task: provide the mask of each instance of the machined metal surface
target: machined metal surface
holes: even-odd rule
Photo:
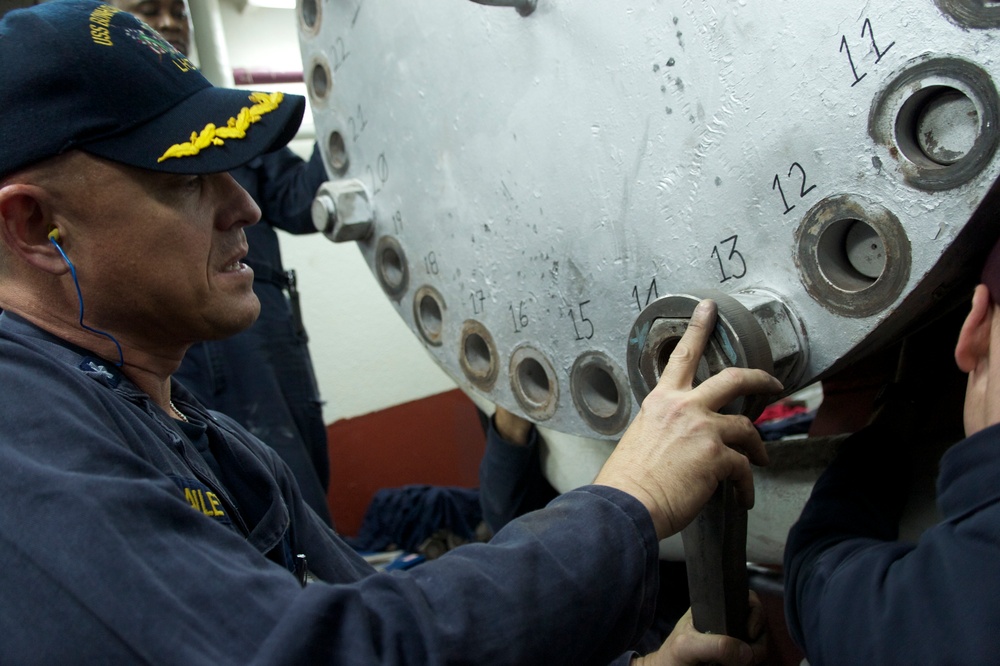
[[[857,195],[838,195],[821,200],[808,211],[795,235],[797,250],[796,261],[805,291],[818,303],[835,314],[852,319],[864,318],[887,310],[900,296],[910,277],[912,250],[908,236],[898,218],[887,208]]]
[[[789,378],[786,372],[776,373],[775,357],[779,358],[783,370],[798,367],[801,351],[793,324],[783,333],[776,325],[776,312],[786,313],[780,303],[772,304],[760,294],[754,294],[751,300],[768,324],[769,336],[754,314],[735,297],[721,292],[704,291],[687,294],[665,296],[649,304],[636,319],[629,337],[627,357],[631,386],[637,402],[641,402],[657,383],[672,353],[686,330],[691,316],[700,300],[711,297],[717,305],[716,327],[707,342],[694,379],[695,386],[728,367],[754,368],[763,370],[787,382]],[[755,419],[770,400],[771,396],[749,396],[740,398],[719,410],[725,413],[740,413]]]
[[[566,434],[611,439],[618,437],[639,407],[619,376],[633,372],[626,359],[631,328],[644,309],[662,295],[714,290],[731,295],[764,293],[776,304],[778,347],[794,337],[800,347],[785,384],[788,392],[810,383],[850,356],[889,342],[969,268],[961,261],[940,261],[954,247],[992,241],[995,234],[977,211],[999,174],[996,78],[1000,68],[995,9],[957,0],[813,2],[645,1],[623,5],[557,0],[441,3],[425,0],[299,0],[301,53],[320,145],[332,179],[357,178],[366,185],[373,210],[372,234],[358,244],[384,290],[439,364],[467,391]],[[494,373],[510,371],[517,349],[533,350],[522,381],[497,381]]]
[[[874,141],[889,148],[890,154],[900,159],[901,173],[908,184],[919,189],[946,190],[959,187],[976,179],[994,158],[1000,136],[1000,101],[993,78],[988,71],[967,59],[946,54],[923,53],[901,64],[890,81],[878,91],[870,112],[870,135]]]

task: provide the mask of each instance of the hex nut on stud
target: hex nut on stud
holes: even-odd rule
[[[374,224],[374,213],[371,203],[371,198],[364,184],[357,178],[326,182],[319,188],[312,204],[311,210],[314,226],[333,242],[359,241],[371,236]]]

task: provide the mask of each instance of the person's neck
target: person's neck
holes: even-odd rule
[[[170,378],[180,365],[187,347],[179,345],[156,349],[146,344],[138,344],[126,334],[118,334],[105,331],[97,332],[82,328],[76,319],[71,320],[45,311],[29,308],[14,307],[9,310],[49,333],[76,346],[87,350],[116,365],[127,378],[156,403],[169,412],[170,408]]]

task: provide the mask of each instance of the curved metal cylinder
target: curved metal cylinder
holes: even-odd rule
[[[546,423],[552,430],[611,439],[622,432],[601,421],[573,385],[577,360],[599,356],[624,369],[630,322],[660,295],[717,290],[738,299],[755,291],[776,294],[803,352],[789,369],[774,361],[789,393],[822,377],[848,360],[892,342],[968,276],[968,265],[951,254],[992,242],[997,234],[984,207],[1000,172],[996,78],[1000,73],[994,8],[969,0],[820,3],[750,3],[641,0],[630,7],[546,1],[527,17],[472,2],[300,0],[298,10],[302,58],[320,148],[330,174],[364,182],[371,198],[374,239],[358,246],[402,318],[462,388],[530,419],[510,382],[474,383],[449,344],[436,345],[414,303],[417,290],[433,286],[450,311],[441,321],[441,339],[457,339],[466,320],[477,320],[492,333],[499,368],[509,369],[514,349],[526,343],[551,362],[557,403]],[[622,413],[634,415],[639,407],[630,391],[618,397]],[[497,5],[527,7],[521,0],[498,0]]]

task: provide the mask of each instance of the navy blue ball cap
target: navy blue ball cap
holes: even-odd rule
[[[40,161],[76,149],[136,167],[169,173],[204,174],[227,171],[285,145],[296,133],[304,111],[304,97],[213,87],[189,60],[138,19],[115,7],[90,0],[56,0],[9,13],[0,21],[0,178]]]

